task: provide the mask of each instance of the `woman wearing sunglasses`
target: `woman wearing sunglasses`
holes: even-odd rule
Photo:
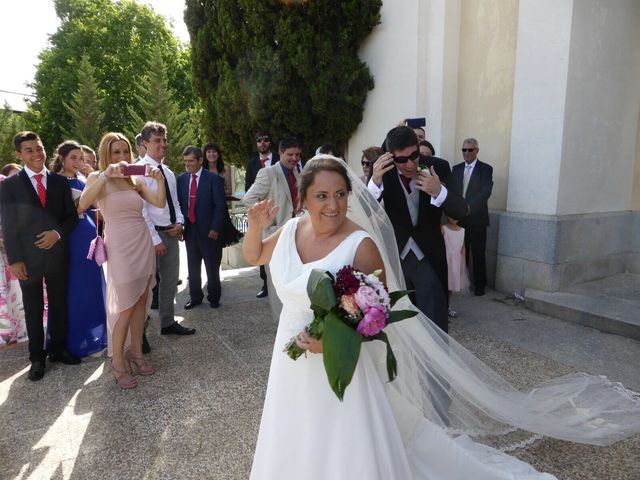
[[[363,174],[364,175],[360,177],[366,185],[370,177],[371,167],[373,164],[384,152],[382,148],[374,146],[366,148],[362,153],[361,164]]]

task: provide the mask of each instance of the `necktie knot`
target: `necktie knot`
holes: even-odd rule
[[[37,174],[33,176],[35,177],[35,178],[38,183],[41,184],[42,182],[43,174]]]

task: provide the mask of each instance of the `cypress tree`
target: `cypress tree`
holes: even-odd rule
[[[203,103],[206,122],[204,126],[206,134],[220,144],[226,155],[234,163],[243,165],[254,146],[254,135],[258,129],[270,131],[277,139],[290,134],[298,136],[305,144],[304,155],[308,157],[323,140],[329,139],[343,147],[360,122],[367,93],[373,88],[373,80],[366,65],[357,57],[360,45],[380,19],[381,0],[321,0],[290,2],[255,0],[187,0],[185,20],[190,31],[194,86]]]
[[[131,128],[129,134],[133,138],[140,132],[146,121],[157,121],[166,125],[168,132],[168,147],[165,161],[175,173],[185,170],[182,161],[182,152],[185,146],[195,143],[195,133],[190,110],[182,110],[179,104],[174,98],[174,93],[169,89],[166,66],[160,54],[160,50],[156,48],[150,57],[145,73],[140,82],[138,91],[135,96],[141,107],[139,111],[131,109],[129,113],[132,120]]]
[[[104,114],[102,108],[102,101],[94,75],[95,70],[89,61],[88,56],[84,55],[81,60],[78,70],[78,86],[77,91],[73,94],[70,104],[63,101],[63,103],[72,120],[72,127],[69,131],[63,128],[63,132],[67,138],[71,138],[76,140],[93,148],[97,147],[103,133],[103,126]]]

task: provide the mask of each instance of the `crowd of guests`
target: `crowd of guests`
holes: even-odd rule
[[[144,355],[152,349],[146,337],[152,303],[157,304],[161,335],[192,335],[196,331],[175,321],[174,307],[179,279],[179,241],[185,240],[189,277],[187,311],[207,301],[212,309],[219,308],[221,295],[220,270],[223,247],[240,241],[241,235],[231,222],[227,201],[234,198],[230,169],[225,165],[220,147],[213,143],[183,149],[184,172],[176,176],[164,162],[167,149],[167,128],[158,122],[148,122],[135,139],[136,160],[129,140],[123,134],[109,133],[102,138],[97,154],[89,147],[70,140],[60,144],[46,170],[44,146],[35,132],[21,132],[13,138],[17,158],[25,165],[9,164],[2,169],[0,196],[2,235],[0,269],[0,342],[10,343],[29,338],[30,379],[39,380],[45,373],[45,359],[70,364],[80,363],[80,358],[108,348],[113,376],[120,388],[133,388],[138,384],[133,374],[150,375],[156,372]],[[471,255],[474,294],[483,295],[486,283],[485,254],[488,219],[487,201],[492,189],[492,167],[478,160],[479,143],[472,137],[463,141],[462,162],[452,167],[438,156],[422,128],[413,129],[403,125],[390,130],[382,147],[372,146],[361,151],[362,181],[383,205],[392,222],[406,282],[414,303],[446,333],[449,318],[458,315],[450,306],[451,294],[469,289],[468,267]],[[301,214],[297,183],[304,166],[301,141],[293,137],[282,138],[275,152],[269,132],[256,132],[256,154],[247,160],[244,203],[249,206],[268,199],[279,209],[264,235],[276,230],[289,219]],[[101,234],[107,253],[106,269],[86,256],[89,249]],[[257,297],[269,297],[269,268],[259,267],[263,283]],[[335,144],[325,143],[315,153],[342,156]],[[275,319],[282,307],[274,294],[270,298]],[[201,283],[202,262],[207,275],[206,296]]]
[[[175,321],[174,309],[179,267],[179,241],[184,240],[187,246],[190,300],[184,307],[190,309],[201,303],[203,298],[200,274],[202,260],[207,273],[207,300],[212,308],[218,308],[221,294],[219,271],[223,246],[238,242],[242,235],[232,225],[226,200],[231,191],[230,171],[225,166],[220,149],[214,144],[186,147],[183,156],[185,171],[176,176],[164,162],[167,145],[167,127],[157,122],[148,122],[136,138],[137,161],[126,135],[108,132],[101,140],[97,154],[90,148],[69,140],[60,144],[48,165],[44,147],[36,132],[20,132],[14,138],[16,157],[24,165],[10,164],[5,166],[0,177],[1,252],[0,263],[0,336],[4,345],[28,338],[31,367],[27,378],[39,381],[45,374],[46,361],[79,365],[81,358],[108,348],[113,376],[118,386],[125,389],[137,387],[135,374],[152,375],[156,371],[143,354],[151,350],[144,333],[149,319],[153,287],[158,283],[158,308],[161,335],[191,335],[196,331]]]

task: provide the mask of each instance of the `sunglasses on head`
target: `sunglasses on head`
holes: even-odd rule
[[[414,150],[410,155],[406,156],[395,156],[394,154],[394,162],[402,164],[407,162],[410,160],[416,160],[419,156],[420,154],[418,150]]]
[[[266,143],[270,142],[270,137],[266,136],[256,137],[256,143]]]
[[[468,153],[467,152],[471,153],[471,152],[475,151],[475,148],[463,148],[460,150],[464,153]]]
[[[371,164],[371,162],[370,161],[362,160],[361,163],[362,166],[370,166]]]

